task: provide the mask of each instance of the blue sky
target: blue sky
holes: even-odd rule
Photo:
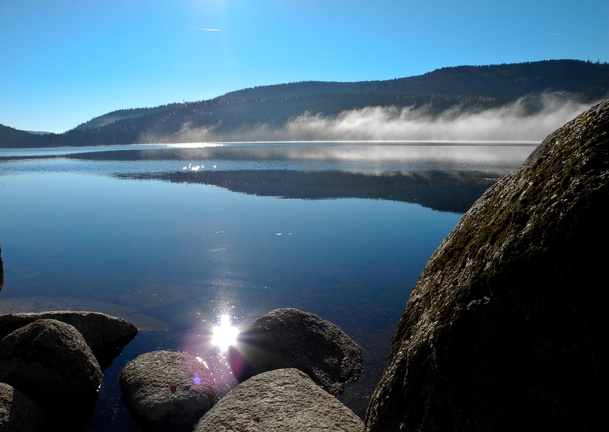
[[[209,99],[231,91],[254,86],[311,80],[338,81],[380,80],[419,75],[442,67],[510,63],[554,59],[573,59],[609,62],[609,2],[605,0],[514,0],[510,1],[490,0],[322,0],[105,0],[101,1],[47,0],[1,0],[0,9],[0,123],[23,130],[64,132],[92,118],[117,109],[159,106],[168,103]]]

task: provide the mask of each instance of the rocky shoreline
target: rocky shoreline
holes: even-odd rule
[[[306,425],[342,424],[342,430],[362,431],[363,421],[336,399],[346,382],[357,379],[362,369],[362,356],[360,347],[335,325],[313,314],[290,308],[273,310],[242,330],[227,356],[232,372],[236,378],[233,388],[222,391],[210,366],[213,359],[206,359],[186,353],[162,350],[142,354],[125,365],[119,378],[124,400],[137,424],[145,431],[172,431],[213,430],[215,424],[235,415],[234,405],[240,406],[237,424],[246,423],[256,417],[259,430],[273,430],[270,426],[280,428],[283,419],[300,431]],[[35,431],[56,428],[66,431],[77,431],[82,429],[90,416],[102,378],[103,371],[137,334],[136,326],[120,318],[93,312],[58,311],[41,313],[7,314],[0,317],[0,430],[21,431]],[[242,406],[240,393],[247,399],[255,399]],[[307,413],[327,413],[320,417],[303,415]]]
[[[9,314],[0,316],[0,383],[3,383],[0,396],[0,430],[15,431],[36,431],[56,427],[62,430],[81,430],[89,419],[102,380],[103,370],[122,349],[137,333],[136,327],[123,319],[95,312],[81,312],[59,311],[55,312]]]

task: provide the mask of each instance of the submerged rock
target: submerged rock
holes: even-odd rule
[[[44,414],[40,407],[30,398],[10,385],[4,383],[0,383],[0,431],[15,432],[29,432],[46,431]]]
[[[326,431],[361,432],[364,427],[363,421],[335,398],[323,390],[301,371],[293,369],[281,369],[259,374],[238,385],[225,396],[201,418],[194,428],[194,432],[222,431],[298,432],[303,431],[311,432]]]
[[[411,294],[394,335],[386,368],[370,402],[365,424],[368,431],[511,431],[520,429],[566,431],[597,430],[605,423],[603,399],[596,388],[604,381],[607,356],[604,288],[607,284],[606,275],[607,255],[604,251],[609,241],[609,106],[608,99],[592,108],[547,137],[518,171],[508,175],[486,191],[467,213],[431,257]]]
[[[39,319],[5,336],[0,342],[0,381],[11,385],[30,397],[44,410],[47,417],[54,425],[61,424],[63,430],[78,429],[88,418],[102,381],[102,371],[96,359],[81,334],[71,325],[53,319]]]
[[[229,362],[236,378],[242,382],[254,375],[271,370],[283,368],[296,368],[307,374],[319,385],[333,395],[339,394],[343,389],[345,382],[355,380],[362,372],[362,357],[361,348],[336,325],[320,318],[314,314],[291,308],[275,309],[256,320],[239,333],[236,346],[229,348]]]
[[[123,397],[138,423],[147,431],[192,431],[193,425],[218,401],[218,391],[211,372],[203,360],[190,354],[168,351],[153,351],[139,356],[127,364],[121,372],[119,379],[123,392]]]

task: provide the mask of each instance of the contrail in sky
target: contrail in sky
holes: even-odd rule
[[[217,28],[196,28],[197,30],[206,31],[214,32],[218,32],[221,30]]]

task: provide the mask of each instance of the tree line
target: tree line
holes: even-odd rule
[[[256,87],[232,92],[213,99],[186,103],[175,103],[152,108],[137,108],[115,111],[91,120],[61,134],[34,134],[0,125],[0,147],[27,147],[78,146],[143,143],[151,136],[176,137],[183,128],[213,128],[218,135],[262,125],[279,128],[292,118],[308,113],[312,115],[335,116],[344,111],[372,107],[416,108],[425,106],[429,115],[436,115],[457,106],[462,110],[482,110],[501,106],[527,94],[549,91],[567,92],[584,102],[597,100],[609,96],[609,64],[571,60],[551,60],[538,62],[483,66],[460,66],[439,69],[419,76],[379,81],[367,81],[350,83],[309,81]]]

